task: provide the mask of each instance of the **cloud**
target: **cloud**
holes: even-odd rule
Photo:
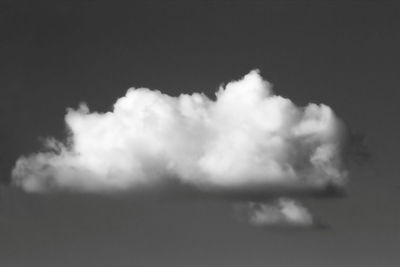
[[[287,198],[280,198],[272,202],[249,202],[236,205],[236,211],[239,216],[247,222],[255,226],[275,226],[298,227],[313,227],[315,224],[314,219],[310,212],[302,205],[297,201]]]
[[[238,190],[278,188],[289,189],[298,188],[322,190],[328,186],[341,187],[346,183],[347,172],[343,165],[343,138],[345,131],[342,123],[328,106],[321,104],[310,104],[304,107],[298,107],[290,100],[274,94],[271,85],[261,77],[258,71],[254,70],[239,80],[231,82],[217,91],[215,101],[201,93],[185,94],[175,97],[145,88],[130,88],[125,95],[116,101],[112,110],[105,113],[91,112],[86,104],[82,103],[78,109],[67,109],[65,121],[69,131],[68,139],[64,142],[49,138],[45,143],[44,151],[18,158],[12,173],[13,184],[31,192],[62,190],[85,192],[115,192],[162,186],[172,181],[205,191],[216,190]],[[278,203],[277,216],[286,220],[302,220],[294,218],[296,214],[302,214],[305,221],[307,212],[291,202],[282,200]],[[263,220],[261,213],[254,220]]]

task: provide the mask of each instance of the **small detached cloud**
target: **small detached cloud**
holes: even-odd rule
[[[242,219],[254,226],[291,227],[314,227],[315,223],[312,215],[306,208],[297,201],[287,198],[280,198],[272,202],[264,203],[251,202],[239,204],[236,207],[236,211]]]

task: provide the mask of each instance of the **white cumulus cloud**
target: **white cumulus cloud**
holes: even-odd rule
[[[18,158],[12,173],[13,183],[27,191],[39,192],[57,190],[68,190],[96,192],[133,190],[137,188],[157,186],[175,180],[202,190],[215,189],[234,189],[275,186],[284,187],[302,186],[306,188],[316,188],[328,185],[344,185],[347,173],[342,164],[342,142],[344,129],[341,122],[327,105],[319,104],[310,104],[304,107],[298,107],[291,100],[274,94],[269,83],[262,78],[258,71],[252,71],[239,80],[231,82],[217,91],[215,101],[201,93],[185,94],[175,97],[145,88],[130,88],[125,95],[116,101],[111,111],[103,113],[91,111],[85,103],[77,109],[68,109],[65,119],[69,132],[68,140],[62,142],[52,139],[47,139],[45,151]],[[291,202],[283,201],[278,212],[280,217],[296,220],[307,220],[306,212]],[[255,215],[256,220],[263,220],[261,215]]]

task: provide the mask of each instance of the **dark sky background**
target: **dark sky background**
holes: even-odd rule
[[[399,98],[400,70],[400,6],[388,1],[244,1],[222,1],[217,4],[212,1],[147,1],[139,2],[88,1],[2,1],[0,5],[0,145],[1,175],[0,232],[0,266],[52,267],[57,266],[230,266],[353,266],[400,266],[400,229]],[[353,169],[347,198],[333,200],[304,200],[311,211],[331,226],[326,230],[277,230],[251,227],[235,220],[230,202],[196,198],[155,198],[111,197],[88,195],[30,195],[8,185],[11,169],[18,156],[36,151],[40,148],[39,137],[53,136],[64,138],[64,116],[66,107],[77,107],[80,101],[86,101],[92,110],[105,111],[130,87],[144,86],[173,95],[202,91],[211,97],[220,84],[239,78],[256,67],[266,79],[274,84],[275,91],[301,105],[311,102],[328,104],[353,129],[364,134],[372,157],[364,166]]]

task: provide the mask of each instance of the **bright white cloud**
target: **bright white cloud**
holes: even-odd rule
[[[263,80],[257,71],[252,71],[240,80],[231,82],[217,92],[215,101],[200,93],[186,94],[174,97],[146,88],[130,88],[124,96],[117,100],[112,111],[104,113],[91,112],[85,103],[76,110],[68,109],[65,118],[70,134],[65,144],[49,138],[46,151],[19,158],[12,173],[13,183],[28,191],[71,190],[96,192],[103,191],[118,191],[160,185],[174,179],[201,189],[236,189],[261,186],[289,186],[322,187],[328,184],[341,185],[345,182],[346,172],[342,165],[342,143],[343,125],[327,105],[310,104],[305,107],[298,107],[288,99],[274,94],[269,83]],[[280,213],[287,217],[296,215],[290,209],[290,203],[285,202]]]

